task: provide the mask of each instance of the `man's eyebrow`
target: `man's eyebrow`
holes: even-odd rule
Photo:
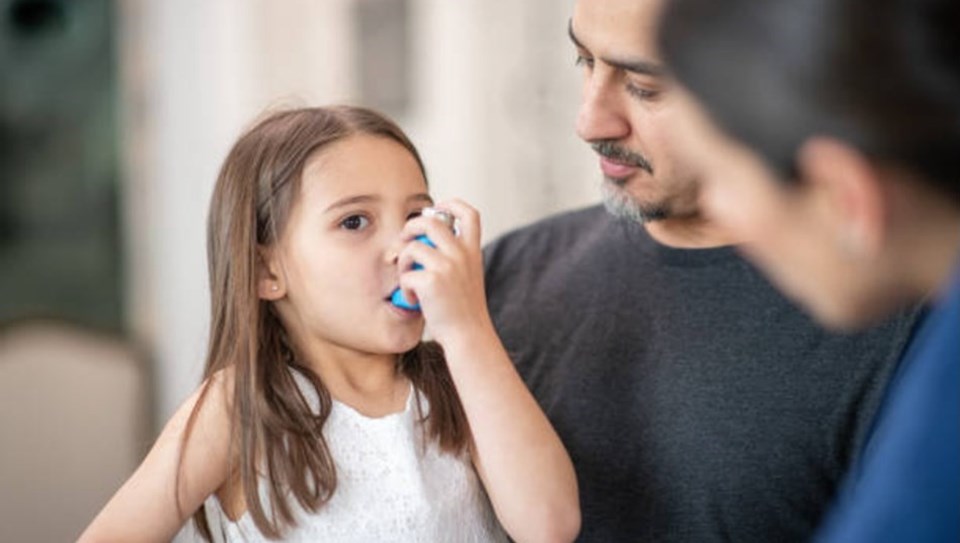
[[[573,30],[572,23],[572,17],[568,21],[568,35],[570,39],[576,47],[583,49],[587,49],[583,45],[577,38]]]
[[[603,59],[604,62],[619,69],[640,75],[644,75],[654,77],[662,77],[666,75],[667,71],[664,66],[654,62],[639,60],[627,60]]]
[[[610,66],[640,75],[659,77],[666,75],[667,71],[663,65],[654,62],[642,60],[629,60],[604,58],[600,57],[602,61]],[[576,36],[573,29],[572,18],[568,20],[568,36],[575,46],[586,51],[587,49]]]

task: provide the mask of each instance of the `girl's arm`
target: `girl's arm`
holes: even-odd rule
[[[180,464],[180,453],[187,421],[200,395],[202,387],[183,403],[166,425],[151,450],[138,468],[110,500],[80,537],[81,543],[170,541],[210,494],[214,493],[226,480],[229,466],[229,421],[225,398],[225,381],[222,373],[210,380],[206,396],[197,415]],[[180,500],[182,515],[177,508],[177,492]],[[177,491],[177,473],[180,469],[180,487]]]
[[[424,233],[436,244],[436,249],[419,242],[407,244],[400,256],[399,268],[406,271],[413,262],[421,263],[425,268],[401,274],[401,287],[418,297],[431,333],[442,346],[470,426],[473,440],[473,460],[500,522],[512,538],[519,542],[543,541],[548,542],[573,541],[580,529],[580,514],[577,483],[572,463],[558,436],[519,376],[494,330],[486,305],[483,279],[479,216],[475,210],[461,201],[450,201],[440,205],[459,219],[460,237],[455,237],[445,225],[428,217],[411,220],[404,231],[405,240]]]

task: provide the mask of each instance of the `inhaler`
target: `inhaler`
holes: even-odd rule
[[[456,222],[456,218],[449,212],[435,208],[427,207],[421,211],[422,216],[429,217],[444,223],[452,230],[455,235],[459,234]],[[420,309],[419,304],[409,302],[403,295],[402,291],[399,287],[391,294],[391,303],[396,306],[408,310],[416,311]],[[424,234],[418,236],[414,239],[435,248],[437,246]],[[424,267],[416,262],[412,265],[414,270],[421,269]]]

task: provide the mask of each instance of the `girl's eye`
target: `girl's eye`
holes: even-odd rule
[[[369,219],[361,215],[351,215],[342,220],[340,224],[340,227],[347,230],[361,230],[365,228],[369,225]]]
[[[407,216],[407,220],[409,220],[413,219],[422,215],[422,210],[417,210],[412,212]]]

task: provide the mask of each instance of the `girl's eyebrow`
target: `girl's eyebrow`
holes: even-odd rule
[[[382,197],[375,195],[356,195],[344,198],[337,201],[328,207],[324,212],[328,212],[335,209],[358,203],[371,202],[380,200]]]
[[[325,213],[339,208],[358,203],[363,203],[376,202],[382,200],[381,195],[361,194],[347,197],[339,200],[332,204],[324,211]],[[433,203],[432,197],[427,193],[418,193],[407,198],[407,202],[420,201],[431,204]]]
[[[427,193],[420,193],[411,196],[407,199],[409,203],[410,202],[417,201],[422,201],[429,204],[434,204],[432,197]]]

